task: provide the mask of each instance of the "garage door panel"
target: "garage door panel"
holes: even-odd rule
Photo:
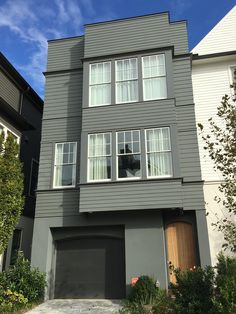
[[[57,243],[56,280],[55,285],[55,298],[123,298],[125,293],[125,276],[124,253],[124,239],[94,238],[83,238],[79,239],[61,241]]]

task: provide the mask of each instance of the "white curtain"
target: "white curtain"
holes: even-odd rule
[[[56,153],[55,167],[55,180],[54,185],[57,186],[62,186],[62,177],[63,153],[63,144],[58,144],[57,143],[56,148],[55,155]]]
[[[144,99],[147,100],[162,98],[166,98],[167,96],[166,80],[165,65],[165,58],[163,54],[159,55],[155,55],[151,56],[143,57],[143,68],[144,90]]]
[[[172,174],[172,163],[171,158],[169,128],[164,128],[162,129],[155,129],[147,131],[148,151],[147,158],[148,156],[148,176],[166,176]]]
[[[93,134],[95,135],[90,135],[89,146],[89,175],[90,173],[89,179],[92,180],[101,180],[108,179],[109,177],[108,173],[108,169],[110,161],[110,157],[107,152],[107,148],[110,144],[106,139],[108,138],[103,134]]]
[[[137,60],[135,57],[134,59],[120,60],[116,62],[116,97],[117,103],[136,101],[138,100],[138,75]]]
[[[110,84],[111,80],[111,66],[110,62],[104,62],[106,63],[101,63],[91,64],[90,69],[90,105],[93,106],[95,105],[110,104],[111,100],[111,88]]]

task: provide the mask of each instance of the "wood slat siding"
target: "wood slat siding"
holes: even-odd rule
[[[188,52],[186,26],[186,22],[181,22],[169,24],[168,14],[166,13],[149,16],[144,16],[131,19],[112,21],[112,22],[90,25],[85,26],[85,57],[104,56],[102,55],[116,54],[128,52],[137,51],[144,49],[160,48],[168,46],[175,46],[175,54],[183,54]]]
[[[162,125],[169,125],[176,122],[175,105],[174,99],[169,99],[161,101],[154,101],[143,103],[134,103],[110,106],[104,106],[93,108],[89,108],[83,109],[83,114],[82,127],[83,131],[92,131],[106,129],[116,129],[142,127],[146,127]]]
[[[0,96],[10,105],[17,111],[19,110],[20,98],[20,92],[19,90],[11,80],[4,74],[2,70],[0,70]]]
[[[82,59],[84,52],[84,38],[82,37],[77,37],[75,38],[68,39],[56,41],[50,41],[48,47],[48,56],[47,71],[56,71],[72,69],[82,67],[81,57]]]
[[[79,213],[79,194],[78,190],[66,190],[64,191],[51,191],[48,193],[42,192],[38,193],[36,209],[36,217],[46,217],[61,216],[78,215]]]
[[[229,66],[235,64],[236,66],[236,55],[225,61],[223,59],[206,63],[193,62],[193,71],[192,75],[194,96],[196,116],[196,123],[201,123],[204,127],[206,134],[210,133],[208,119],[213,117],[217,124],[223,127],[222,121],[216,116],[217,108],[220,104],[223,95],[227,94],[230,95],[230,77]],[[198,138],[202,176],[203,180],[210,181],[220,181],[222,178],[219,172],[215,172],[213,168],[214,164],[210,158],[207,151],[204,148],[205,145],[199,133]]]
[[[174,88],[177,106],[184,105],[188,105],[193,103],[192,83],[191,76],[191,68],[190,59],[189,57],[187,58],[173,60],[173,66]]]
[[[185,210],[201,210],[205,208],[205,205],[203,195],[203,186],[201,182],[200,183],[186,184],[183,185],[183,205]]]
[[[93,185],[81,186],[80,191],[80,212],[101,211],[139,210],[144,209],[161,209],[175,207],[182,207],[181,184],[181,180],[171,181],[171,182],[166,181],[150,182],[152,181],[142,182],[113,183],[104,185]]]
[[[82,90],[82,71],[69,73],[53,75],[47,76],[46,80],[45,101],[45,106],[44,110],[43,119],[62,118],[77,116],[81,116]]]

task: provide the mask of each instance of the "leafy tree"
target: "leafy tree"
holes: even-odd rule
[[[19,146],[16,141],[13,135],[9,133],[6,138],[3,131],[0,135],[0,254],[4,252],[9,240],[20,217],[23,207],[24,203],[23,190],[23,180],[22,167],[21,163],[19,159]]]
[[[208,152],[210,157],[213,161],[215,170],[219,170],[222,175],[223,180],[219,187],[222,197],[216,196],[215,199],[218,203],[222,203],[226,210],[226,218],[220,219],[218,218],[216,223],[214,224],[219,231],[223,232],[225,242],[222,246],[236,253],[236,177],[236,81],[235,79],[233,85],[231,85],[232,91],[234,91],[232,96],[224,95],[220,105],[217,109],[217,115],[222,123],[218,123],[212,118],[208,119],[210,126],[210,130],[209,134],[205,134],[203,124],[198,124],[201,131],[202,137],[205,143],[205,148]],[[234,74],[236,76],[236,70]]]

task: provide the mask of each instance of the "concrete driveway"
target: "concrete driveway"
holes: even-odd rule
[[[117,314],[121,306],[121,302],[117,300],[84,300],[76,299],[72,300],[64,299],[66,300],[59,299],[57,300],[50,300],[38,306],[32,310],[26,313],[31,314],[75,314],[79,313],[84,314]]]

